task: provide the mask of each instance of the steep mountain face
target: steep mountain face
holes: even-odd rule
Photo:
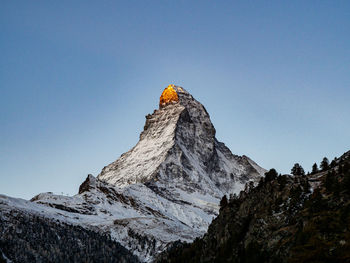
[[[155,187],[163,187],[171,183],[178,189],[189,192],[194,190],[221,198],[224,194],[241,190],[245,183],[250,180],[256,181],[264,171],[247,157],[234,156],[226,146],[215,139],[215,129],[211,123],[209,115],[203,105],[198,102],[183,88],[172,86],[166,89],[164,93],[169,89],[176,91],[177,97],[172,101],[161,103],[160,108],[151,115],[147,115],[144,130],[140,136],[140,140],[136,146],[117,160],[104,168],[97,179],[119,187],[123,187],[137,183],[146,183]],[[165,197],[173,198],[177,196],[171,193]]]
[[[350,262],[350,151],[338,159],[326,170],[306,176],[279,176],[272,170],[259,183],[255,188],[248,189],[236,197],[231,198],[227,203],[223,201],[219,216],[213,221],[205,235],[191,244],[175,243],[172,248],[158,258],[157,262],[299,262]]]
[[[205,233],[210,222],[218,213],[220,200],[223,195],[240,192],[247,182],[257,183],[265,171],[248,157],[233,155],[229,149],[215,138],[215,130],[204,107],[181,87],[170,85],[162,94],[160,101],[160,108],[151,115],[147,115],[144,129],[136,146],[101,171],[97,178],[90,175],[80,187],[79,194],[71,197],[61,196],[50,193],[39,194],[29,202],[0,197],[3,205],[14,206],[29,213],[51,218],[56,218],[70,224],[78,225],[107,234],[131,251],[143,261],[149,261],[172,243],[178,240],[189,242]]]

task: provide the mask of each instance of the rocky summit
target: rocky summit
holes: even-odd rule
[[[0,196],[1,211],[12,211],[22,215],[30,215],[45,221],[80,227],[88,231],[99,233],[126,248],[142,262],[149,262],[176,241],[191,242],[205,233],[210,223],[219,214],[219,203],[223,195],[236,194],[243,190],[247,182],[251,185],[257,184],[266,171],[248,157],[235,155],[222,143],[215,138],[215,130],[208,113],[202,104],[193,98],[191,94],[181,87],[169,85],[160,96],[159,109],[146,116],[146,122],[138,143],[129,151],[121,155],[117,160],[103,168],[100,174],[96,177],[89,175],[79,188],[79,193],[74,196],[62,196],[49,193],[43,193],[36,196],[30,201],[4,196]]]

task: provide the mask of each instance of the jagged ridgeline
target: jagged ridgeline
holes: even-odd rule
[[[149,262],[176,241],[191,242],[205,233],[210,223],[219,213],[219,203],[222,196],[237,193],[244,189],[246,183],[257,184],[266,171],[248,157],[235,155],[215,137],[216,131],[204,106],[187,91],[181,87],[170,85],[160,94],[159,108],[146,116],[146,122],[137,144],[130,150],[122,155],[115,161],[104,167],[98,176],[89,175],[79,188],[79,194],[72,196],[63,196],[50,193],[42,193],[27,201],[0,195],[0,212],[9,209],[32,216],[55,220],[108,236],[112,240],[118,242],[138,257],[140,261]]]
[[[219,215],[212,223],[203,238],[197,238],[192,244],[176,243],[166,252],[159,257],[157,262],[278,262],[306,263],[311,262],[350,262],[350,151],[341,157],[334,160],[330,166],[324,166],[323,171],[316,171],[310,175],[278,175],[275,170],[270,170],[257,186],[240,193],[240,196],[232,197],[228,202],[222,201]]]

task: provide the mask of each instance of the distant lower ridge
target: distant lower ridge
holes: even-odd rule
[[[17,210],[7,211],[2,210],[0,213],[0,262],[77,262],[116,262],[125,263],[129,262],[134,263],[139,262],[136,256],[134,256],[126,249],[106,235],[102,235],[96,232],[72,225],[52,220],[31,214],[27,214]]]

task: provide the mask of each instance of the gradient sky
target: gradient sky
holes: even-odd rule
[[[332,159],[350,149],[350,1],[100,1],[11,1],[0,2],[0,168],[0,193],[28,199],[41,192],[75,194],[88,173],[97,175],[103,167],[113,161],[136,144],[145,121],[144,116],[157,108],[160,94],[169,83],[182,86],[206,107],[217,130],[217,138],[228,146],[233,153],[250,157],[265,168],[275,168],[282,173],[288,173],[295,162],[299,162],[307,172],[315,161],[319,162],[325,156]]]

